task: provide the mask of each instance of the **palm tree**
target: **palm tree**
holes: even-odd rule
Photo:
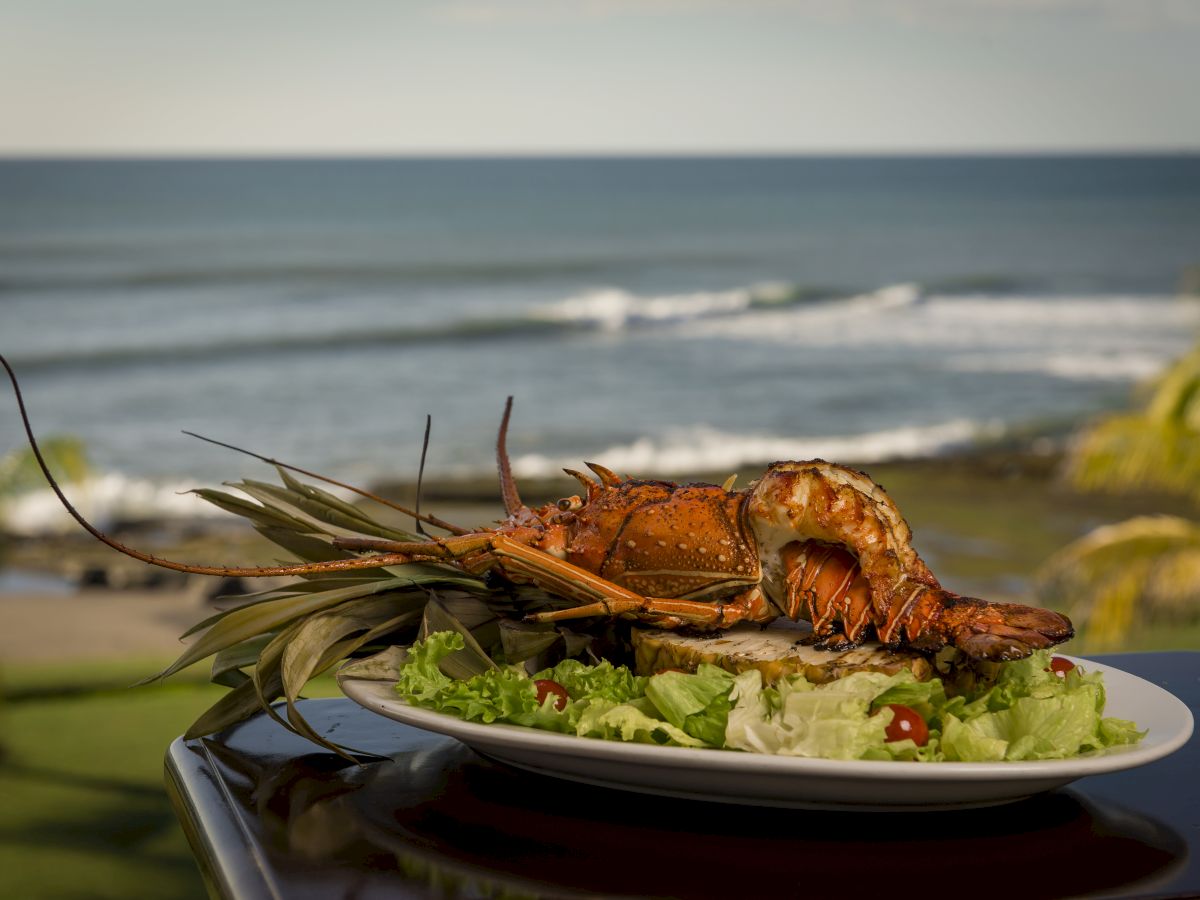
[[[1092,650],[1116,647],[1132,632],[1147,623],[1188,625],[1200,619],[1200,524],[1179,516],[1142,516],[1118,524],[1101,527],[1059,551],[1039,572],[1039,595],[1065,606]],[[1200,344],[1156,380],[1141,411],[1109,417],[1085,433],[1071,453],[1067,468],[1068,478],[1080,489],[1120,492],[1149,491],[1185,496],[1200,504]]]
[[[1069,463],[1069,476],[1076,485],[1085,490],[1131,491],[1147,489],[1191,497],[1200,503],[1200,344],[1180,359],[1153,383],[1151,395],[1143,410],[1131,414],[1112,416],[1084,435]]]

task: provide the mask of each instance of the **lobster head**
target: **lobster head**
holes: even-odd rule
[[[509,535],[613,583],[642,594],[657,597],[718,597],[756,583],[761,575],[755,542],[744,526],[742,509],[746,496],[714,485],[679,485],[671,482],[625,479],[600,464],[586,463],[597,479],[571,469],[563,470],[577,479],[584,491],[538,508],[526,507],[520,500],[507,458],[505,440],[511,400],[505,411],[497,447],[501,486],[508,517],[503,528]]]

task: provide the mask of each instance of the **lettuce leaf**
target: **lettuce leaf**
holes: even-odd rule
[[[486,723],[505,722],[594,738],[695,747],[719,747],[760,753],[840,759],[988,761],[1062,758],[1138,741],[1144,735],[1133,722],[1102,716],[1105,698],[1101,675],[1077,668],[1060,677],[1049,670],[1050,654],[1045,651],[1002,667],[994,680],[971,695],[948,696],[940,679],[920,682],[907,670],[891,675],[861,671],[828,684],[814,685],[798,674],[767,687],[756,669],[735,675],[713,665],[701,665],[696,673],[666,672],[650,677],[636,676],[625,667],[566,660],[531,677],[518,667],[497,668],[465,680],[454,680],[440,671],[439,662],[464,645],[460,634],[440,631],[413,645],[399,673],[396,690],[415,705]],[[888,742],[885,734],[893,716],[888,704],[901,704],[916,710],[930,727],[929,742],[920,748],[911,740]],[[564,686],[570,698],[563,710],[556,710],[554,696],[539,705],[534,680],[548,678]]]
[[[695,747],[707,746],[705,741],[689,734],[672,723],[659,717],[657,708],[646,697],[618,705],[602,699],[583,700],[583,709],[574,731],[578,736],[647,743]]]
[[[464,646],[462,635],[452,632],[436,632],[410,646],[407,660],[398,671],[396,691],[414,705],[458,716],[466,720],[486,723],[503,722],[595,738],[697,747],[722,745],[732,676],[715,669],[729,681],[721,691],[720,678],[687,676],[690,681],[704,681],[706,687],[684,689],[682,695],[705,699],[701,702],[667,704],[680,721],[670,722],[645,693],[649,679],[605,662],[592,666],[571,659],[530,676],[518,667],[490,670],[465,680],[454,680],[440,671],[439,662]],[[564,686],[570,698],[562,711],[555,708],[556,697],[550,696],[539,706],[535,681],[548,678]],[[667,689],[663,694],[674,697],[677,692]]]
[[[399,668],[396,691],[414,705],[456,715],[466,720],[485,723],[508,722],[560,731],[567,730],[570,722],[554,708],[554,698],[549,697],[540,706],[537,701],[537,691],[532,680],[520,670],[512,668],[492,670],[465,680],[451,679],[439,670],[438,662],[465,646],[462,636],[454,632],[438,632],[410,646],[406,663]]]
[[[1134,742],[1144,736],[1131,721],[1101,717],[1106,699],[1100,673],[1084,673],[1077,667],[1061,678],[1049,671],[1049,653],[1042,652],[1006,667],[994,687],[981,696],[944,713],[945,720],[941,743],[945,759],[958,761],[1055,759]]]
[[[871,701],[892,685],[894,677],[870,672],[856,673],[826,685],[814,686],[801,676],[786,677],[773,689],[763,687],[760,672],[751,671],[737,677],[734,708],[729,714],[726,741],[726,747],[754,752],[835,759],[854,759],[863,757],[871,748],[883,749],[886,728],[892,714],[870,716]]]
[[[733,674],[710,664],[701,664],[695,674],[679,672],[665,672],[651,677],[645,687],[645,695],[667,721],[690,736],[710,745],[719,747],[724,745],[728,714],[733,705],[729,697],[735,683]]]

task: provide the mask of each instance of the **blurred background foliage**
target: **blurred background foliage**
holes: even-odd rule
[[[85,480],[92,472],[83,440],[69,436],[50,436],[39,440],[44,457],[61,482],[67,484]],[[28,491],[45,489],[46,482],[32,451],[27,448],[20,448],[0,457],[0,505],[6,500]]]
[[[1038,591],[1043,602],[1065,608],[1073,620],[1088,650],[1117,649],[1133,634],[1150,626],[1195,626],[1200,618],[1200,522],[1179,516],[1140,516],[1096,529],[1056,553],[1039,572]],[[1145,493],[1182,497],[1200,505],[1200,343],[1148,386],[1142,406],[1131,413],[1110,416],[1083,432],[1067,458],[1066,471],[1069,481],[1080,490],[1130,494]]]

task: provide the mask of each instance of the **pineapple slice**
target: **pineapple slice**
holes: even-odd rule
[[[909,668],[918,680],[927,680],[935,673],[929,657],[915,651],[887,649],[874,642],[852,650],[840,652],[821,650],[798,643],[810,632],[791,623],[763,627],[752,624],[742,624],[714,634],[689,635],[665,630],[633,628],[632,633],[636,672],[644,676],[667,669],[695,670],[700,663],[709,663],[735,673],[758,668],[766,683],[772,683],[787,675],[801,672],[811,683],[827,683],[858,671],[873,671],[891,674]]]

